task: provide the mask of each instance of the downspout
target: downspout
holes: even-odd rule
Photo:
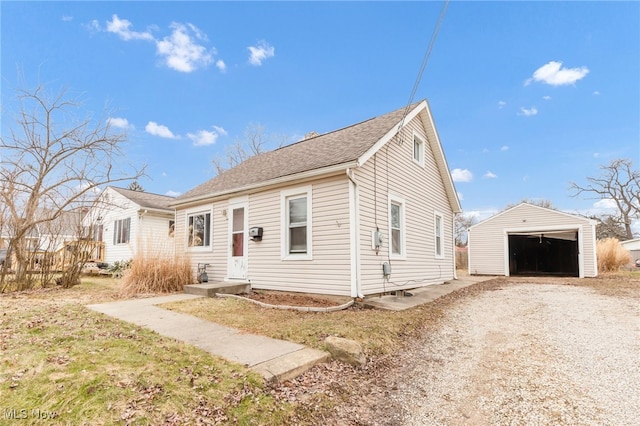
[[[453,245],[452,243],[453,257],[453,270],[454,274],[453,275],[455,280],[459,279],[458,278],[457,273],[457,264],[456,259],[457,261],[456,245],[455,241],[456,237],[455,227],[457,214],[458,215],[462,213],[454,213],[453,217],[452,228],[452,237]]]
[[[349,194],[350,198],[349,203],[350,231],[351,231],[350,240],[350,251],[352,267],[351,272],[352,280],[351,297],[364,298],[361,287],[360,265],[361,267],[360,254],[359,229],[359,206],[358,185],[355,179],[352,169],[347,168],[346,173],[349,180]]]

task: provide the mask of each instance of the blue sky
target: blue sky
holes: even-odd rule
[[[82,93],[85,101],[82,111],[99,115],[108,103],[111,121],[128,132],[127,156],[132,162],[148,164],[148,177],[139,182],[149,193],[180,194],[214,176],[213,158],[220,156],[253,125],[263,126],[266,134],[293,141],[310,131],[327,132],[406,106],[444,2],[1,2],[0,6],[3,133],[14,105],[13,94],[21,74],[30,86],[43,82],[51,89],[68,88],[72,94]],[[556,207],[569,212],[600,212],[606,203],[569,196],[569,181],[584,183],[587,176],[598,176],[600,166],[620,157],[631,158],[640,167],[640,2],[469,2],[451,1],[414,99],[428,99],[464,211],[484,217],[524,198],[551,200]]]

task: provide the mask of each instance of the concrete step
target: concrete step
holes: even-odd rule
[[[268,382],[283,382],[294,378],[300,375],[319,363],[327,362],[330,358],[330,354],[323,351],[310,348],[305,348],[278,357],[250,367],[254,371],[258,373]]]
[[[220,283],[207,283],[184,285],[184,293],[208,297],[215,297],[215,293],[226,294],[240,294],[249,292],[251,288],[250,283],[244,282],[224,282]]]

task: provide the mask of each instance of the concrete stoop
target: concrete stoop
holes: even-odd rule
[[[242,282],[225,282],[221,283],[207,283],[184,285],[184,293],[201,296],[210,297],[215,297],[215,293],[224,294],[234,294],[236,295],[246,293],[250,291],[251,287],[250,283]]]
[[[310,348],[304,348],[261,363],[250,367],[250,369],[258,373],[268,382],[283,382],[295,378],[316,365],[328,361],[330,357],[329,353],[323,351]]]

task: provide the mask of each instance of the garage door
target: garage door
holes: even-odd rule
[[[509,253],[509,269],[510,275],[544,275],[567,276],[579,276],[578,231],[553,231],[547,233],[543,232],[535,233],[514,233],[508,235]]]

